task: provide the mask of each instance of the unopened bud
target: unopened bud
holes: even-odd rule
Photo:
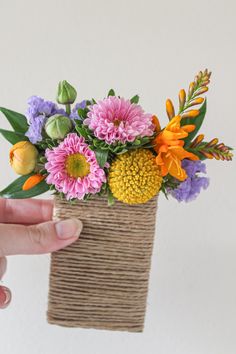
[[[72,127],[72,123],[69,117],[63,116],[59,114],[57,114],[55,115],[50,117],[47,121],[45,126],[45,130],[48,136],[52,139],[62,139],[68,134]]]
[[[74,87],[69,84],[66,80],[64,80],[60,82],[58,86],[57,98],[57,102],[61,104],[72,104],[76,100],[77,94],[77,93]]]

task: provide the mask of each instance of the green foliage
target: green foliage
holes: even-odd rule
[[[86,108],[82,109],[84,108],[78,108],[78,111],[77,111],[80,118],[85,119],[87,117],[88,109]]]
[[[130,99],[130,102],[133,104],[138,104],[139,101],[139,97],[140,96],[136,95],[134,96]]]
[[[28,139],[25,135],[20,133],[7,130],[1,129],[0,127],[0,135],[1,133],[3,137],[13,145],[17,143],[17,142],[24,141],[28,141]]]
[[[86,118],[89,111],[88,105],[89,106],[95,104],[96,102],[93,98],[91,101],[89,100],[86,101],[86,106],[83,108],[79,107],[77,111],[78,114],[80,119],[78,120],[82,119],[83,120]],[[78,121],[77,119],[76,121]]]
[[[1,107],[0,108],[0,112],[2,112],[5,116],[14,130],[16,132],[24,134],[28,129],[28,125],[27,120],[25,116],[21,114],[5,108]]]
[[[128,149],[136,149],[138,147],[147,148],[147,147],[149,148],[153,146],[151,145],[150,144],[151,140],[152,141],[154,137],[152,136],[153,137],[149,137],[145,136],[147,137],[137,137],[134,141],[133,143],[128,143]]]
[[[103,141],[101,141],[95,138],[93,140],[93,144],[96,150],[98,148],[102,150],[107,150],[113,154],[115,154],[119,155],[124,153],[130,150],[133,150],[139,148],[146,148],[146,146],[151,140],[151,139],[147,137],[142,137],[144,138],[137,138],[133,143],[129,142],[122,144],[124,143],[119,142],[115,144],[109,145]]]
[[[206,157],[201,154],[198,150],[194,148],[186,147],[186,150],[191,153],[192,153],[197,156],[198,156],[198,158],[202,161],[206,159]]]
[[[108,93],[108,97],[111,96],[115,96],[115,91],[112,89],[110,89]]]
[[[188,151],[198,156],[200,160],[211,159],[215,158],[217,160],[227,161],[231,161],[233,157],[232,150],[233,149],[227,146],[223,143],[218,143],[218,138],[217,140],[216,138],[209,142],[206,142],[202,141],[196,144],[193,143],[190,147],[187,148]]]
[[[87,126],[83,125],[81,121],[77,120],[76,119],[76,123],[75,127],[76,131],[80,134],[79,135],[83,137],[87,140],[88,140],[92,141],[92,137],[90,132]]]
[[[97,149],[99,150],[95,150],[96,158],[100,167],[103,168],[104,168],[105,165],[107,161],[108,157],[108,150],[101,150]]]
[[[0,197],[4,198],[13,199],[21,199],[34,197],[43,193],[49,190],[50,186],[45,182],[45,180],[42,181],[34,187],[26,191],[23,191],[22,188],[23,185],[28,178],[34,174],[32,173],[25,176],[22,176],[18,178],[7,187],[3,190],[0,193]]]
[[[162,186],[161,184],[161,189],[160,189],[164,194],[166,198],[167,200],[168,198],[168,194],[169,194],[168,190],[177,188],[180,183],[181,182],[175,179],[175,178],[168,174],[168,175],[163,177]]]
[[[109,187],[107,193],[108,206],[113,206],[115,203],[115,198],[112,193]]]
[[[43,140],[35,144],[35,146],[39,149],[37,150],[41,150],[43,151],[47,149],[47,148],[51,149],[57,146],[58,146],[61,141],[62,140],[54,140],[50,138],[44,138]]]
[[[194,118],[183,118],[181,122],[181,125],[189,125],[187,124],[193,125],[191,124],[195,125],[195,129],[193,132],[189,133],[187,137],[184,139],[183,139],[185,142],[185,147],[187,147],[189,146],[191,142],[197,134],[202,124],[205,117],[207,106],[207,102],[206,99],[200,108],[199,111],[200,112],[199,115]]]

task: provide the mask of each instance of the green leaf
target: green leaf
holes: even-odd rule
[[[4,198],[13,199],[19,199],[30,198],[41,194],[49,190],[50,186],[45,182],[45,180],[42,181],[34,187],[26,191],[23,191],[22,188],[23,185],[28,178],[34,174],[32,173],[25,176],[22,176],[18,178],[7,187],[3,190],[0,193],[0,197]]]
[[[139,100],[139,96],[137,95],[135,95],[135,96],[131,98],[130,102],[133,104],[138,104]]]
[[[18,178],[7,187],[3,190],[0,192],[0,196],[6,195],[11,192],[12,193],[19,191],[22,187],[24,183],[33,173],[26,175]]]
[[[108,189],[107,199],[108,201],[108,206],[113,206],[115,203],[115,199],[110,189]]]
[[[28,127],[27,120],[25,116],[21,114],[5,108],[1,107],[0,108],[0,112],[2,112],[5,116],[11,125],[13,129],[17,132],[22,133],[24,134],[28,129]]]
[[[141,140],[137,138],[136,140],[135,138],[134,145],[140,145],[141,144]]]
[[[85,119],[87,115],[87,109],[78,108],[78,114],[81,118]]]
[[[108,155],[108,150],[96,150],[95,153],[96,154],[96,158],[100,167],[103,168],[105,165],[107,161]]]
[[[115,96],[115,91],[112,89],[110,89],[108,93],[108,97],[111,96]]]
[[[200,160],[204,160],[207,158],[201,154],[198,150],[194,148],[186,147],[186,150],[191,153],[192,153],[197,156],[198,156]]]
[[[20,141],[28,141],[28,138],[24,135],[17,132],[10,131],[6,130],[0,128],[0,132],[4,138],[8,141],[13,145]]]
[[[125,153],[129,151],[130,150],[123,148],[125,149],[120,150],[122,151],[117,152],[117,155],[120,155]]]
[[[80,135],[85,138],[89,137],[87,135],[87,134],[86,130],[81,126],[77,125],[75,127],[76,130],[79,134]]]
[[[189,146],[191,142],[197,134],[202,124],[206,113],[207,105],[207,101],[205,100],[199,111],[200,111],[199,115],[197,117],[193,118],[183,118],[181,122],[181,125],[186,125],[190,124],[190,125],[194,124],[195,126],[195,130],[188,135],[185,139],[183,139],[185,143],[185,147],[187,147]]]

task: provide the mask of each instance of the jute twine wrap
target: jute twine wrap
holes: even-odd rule
[[[81,219],[83,223],[83,230],[78,241],[65,249],[53,253],[51,259],[51,267],[48,312],[48,323],[71,327],[78,327],[139,332],[143,331],[151,259],[155,229],[157,198],[154,198],[144,205],[137,205],[131,206],[117,201],[113,207],[107,207],[107,200],[100,197],[93,200],[72,205],[55,197],[54,219],[58,220],[72,217]]]

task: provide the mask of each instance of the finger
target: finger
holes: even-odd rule
[[[1,259],[0,257],[0,280],[1,280],[6,271],[7,266],[7,262],[6,257],[2,257]]]
[[[53,206],[53,200],[25,199],[21,200],[5,199],[0,198],[0,222],[8,223],[27,224],[35,224],[51,220],[52,216]]]
[[[10,289],[4,286],[0,286],[0,309],[4,309],[5,308],[10,304],[12,296],[11,297],[11,293]]]
[[[77,240],[82,229],[82,222],[76,219],[69,219],[57,222],[47,222],[35,225],[26,226],[20,225],[0,224],[0,257],[3,256],[18,254],[39,254],[52,252],[65,247]]]

